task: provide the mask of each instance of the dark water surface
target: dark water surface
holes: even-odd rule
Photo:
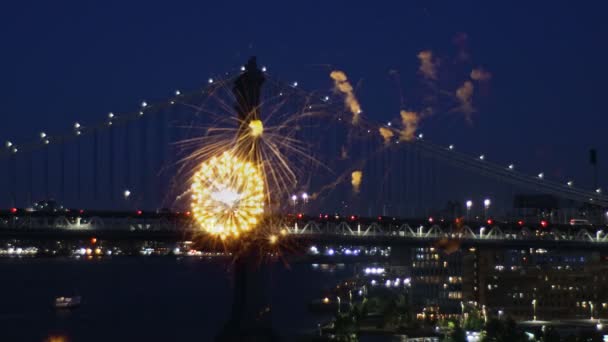
[[[82,260],[56,258],[0,259],[0,341],[46,341],[51,336],[66,336],[68,341],[211,341],[222,327],[229,313],[232,298],[231,279],[227,261],[192,258],[152,257],[116,257],[96,260]],[[306,305],[311,299],[320,295],[321,290],[331,288],[340,279],[353,274],[349,269],[338,269],[334,272],[324,272],[313,269],[310,264],[293,264],[286,268],[283,264],[277,263],[272,266],[270,284],[272,296],[274,327],[282,336],[290,336],[298,332],[314,329],[322,317],[310,315]],[[56,296],[82,295],[83,305],[72,311],[57,311],[51,306]]]

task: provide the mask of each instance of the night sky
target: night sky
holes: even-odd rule
[[[492,74],[491,80],[474,86],[472,122],[467,122],[463,114],[444,106],[420,124],[426,139],[443,144],[454,143],[460,150],[476,155],[484,152],[488,159],[503,163],[515,162],[518,167],[532,174],[544,171],[546,177],[560,180],[573,179],[580,185],[591,187],[591,169],[588,163],[588,148],[595,147],[599,150],[600,184],[607,185],[608,157],[604,135],[608,122],[605,112],[605,86],[608,73],[608,59],[606,9],[597,2],[585,5],[556,2],[532,2],[516,5],[511,2],[452,2],[422,1],[381,3],[334,1],[240,2],[236,1],[148,2],[123,1],[85,2],[19,1],[4,5],[0,13],[0,91],[1,111],[0,140],[22,141],[35,139],[40,131],[59,132],[69,130],[74,122],[100,122],[110,112],[133,111],[141,100],[163,100],[177,89],[189,90],[201,87],[209,77],[237,68],[252,54],[275,75],[286,80],[297,80],[304,89],[332,89],[329,71],[336,69],[344,70],[356,86],[356,93],[367,117],[380,122],[398,119],[400,109],[414,108],[421,100],[421,78],[417,53],[429,49],[439,60],[438,73],[445,90],[452,93],[473,68],[481,67]],[[395,80],[395,70],[399,75],[400,87]],[[466,53],[467,59],[459,59],[460,53]]]

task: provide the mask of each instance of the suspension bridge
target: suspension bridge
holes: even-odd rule
[[[367,123],[355,129],[346,124],[349,118],[339,94],[305,91],[295,82],[284,82],[271,76],[262,68],[269,83],[262,96],[267,111],[290,112],[307,118],[299,122],[297,138],[308,143],[309,150],[324,167],[340,171],[327,176],[319,175],[319,165],[305,164],[303,180],[294,191],[314,191],[331,181],[335,174],[352,170],[353,165],[362,169],[369,185],[354,197],[347,178],[309,201],[288,201],[274,209],[278,216],[298,212],[356,214],[357,220],[290,220],[277,232],[299,239],[353,243],[426,243],[443,239],[456,239],[478,243],[501,243],[574,246],[603,245],[608,237],[599,226],[577,228],[551,221],[548,228],[535,223],[492,223],[486,218],[494,216],[484,212],[483,219],[456,224],[457,215],[447,214],[443,224],[429,222],[428,216],[439,203],[457,195],[445,194],[441,183],[470,183],[479,176],[496,182],[592,207],[603,214],[608,198],[600,189],[582,189],[571,180],[551,180],[542,173],[530,174],[517,170],[513,163],[492,162],[484,155],[475,155],[456,150],[454,145],[440,146],[418,134],[413,141],[384,141],[376,133],[381,124]],[[137,109],[128,113],[111,112],[96,123],[75,122],[67,125],[66,131],[57,133],[41,131],[30,141],[7,140],[0,154],[1,172],[5,181],[0,202],[7,209],[0,211],[0,235],[7,237],[41,236],[64,237],[101,236],[131,238],[176,239],[193,234],[197,229],[183,202],[185,176],[179,163],[189,151],[180,147],[179,142],[207,132],[199,128],[214,125],[209,116],[220,116],[232,107],[226,108],[235,99],[227,97],[233,81],[244,70],[236,70],[233,76],[208,79],[205,86],[190,92],[175,91],[167,100],[155,102],[141,101]],[[442,171],[447,168],[466,173],[469,181],[462,182]],[[351,142],[346,151],[361,156],[357,162],[344,156],[346,141]],[[313,122],[312,112],[322,114],[320,123]],[[393,219],[358,219],[362,217],[393,217]],[[408,220],[398,217],[415,217]]]

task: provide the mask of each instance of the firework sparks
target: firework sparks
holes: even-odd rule
[[[465,114],[467,121],[471,122],[471,116],[474,111],[475,113],[475,108],[473,107],[472,98],[474,90],[473,82],[466,80],[456,91],[456,97],[460,103],[458,110]]]
[[[249,123],[250,133],[253,137],[257,137],[261,135],[262,135],[264,128],[263,129],[263,124],[261,120],[253,120]]]
[[[403,127],[404,127],[400,134],[400,140],[405,141],[410,141],[414,139],[414,136],[418,126],[419,121],[419,117],[417,113],[409,111],[402,110],[400,113],[401,115]]]
[[[433,55],[432,51],[426,50],[420,52],[417,56],[420,61],[419,71],[425,78],[433,80],[437,80],[437,62],[433,59]]]
[[[360,191],[360,187],[363,175],[363,172],[359,170],[358,170],[351,172],[351,182],[353,189],[354,192],[357,193]]]
[[[383,137],[384,141],[385,144],[389,144],[391,139],[394,135],[393,131],[391,129],[384,127],[380,127],[379,130],[380,135]]]
[[[347,77],[345,73],[341,71],[337,70],[331,72],[330,76],[334,81],[335,89],[345,95],[344,101],[346,106],[353,115],[352,120],[352,124],[354,125],[358,123],[361,112],[360,104],[354,94],[354,90]]]
[[[264,181],[259,169],[252,163],[238,158],[231,152],[226,151],[218,157],[214,157],[203,163],[194,176],[191,188],[192,194],[192,210],[194,217],[201,228],[210,234],[224,238],[228,236],[237,237],[242,233],[254,229],[261,218],[264,210]]]

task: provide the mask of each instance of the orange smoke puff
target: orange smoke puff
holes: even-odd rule
[[[436,68],[437,64],[433,59],[433,52],[429,50],[425,50],[420,52],[417,56],[420,61],[419,71],[423,74],[424,77],[428,79],[437,80],[437,72]]]
[[[474,91],[474,87],[472,82],[467,80],[463,84],[463,85],[456,90],[456,96],[460,103],[460,107],[457,109],[465,114],[468,121],[472,120],[471,119],[471,115],[475,110],[472,103],[472,96]]]
[[[348,80],[346,74],[341,71],[338,70],[330,72],[330,76],[334,81],[334,85],[336,90],[344,94],[345,96],[344,100],[346,108],[353,114],[352,123],[357,124],[359,120],[359,116],[361,112],[360,105],[354,94],[354,90],[352,86]]]
[[[480,67],[481,68],[476,68],[471,71],[470,76],[471,79],[482,82],[483,81],[487,81],[491,79],[493,75],[489,72]]]
[[[417,113],[403,110],[400,112],[404,129],[400,132],[400,141],[410,141],[414,139],[415,135],[418,125],[420,119]]]
[[[393,131],[389,129],[384,127],[380,127],[379,130],[380,135],[383,137],[385,145],[390,143],[390,140],[394,135]]]
[[[353,191],[357,193],[359,192],[363,174],[362,171],[358,170],[357,171],[353,171],[351,174],[351,183],[353,187]]]

